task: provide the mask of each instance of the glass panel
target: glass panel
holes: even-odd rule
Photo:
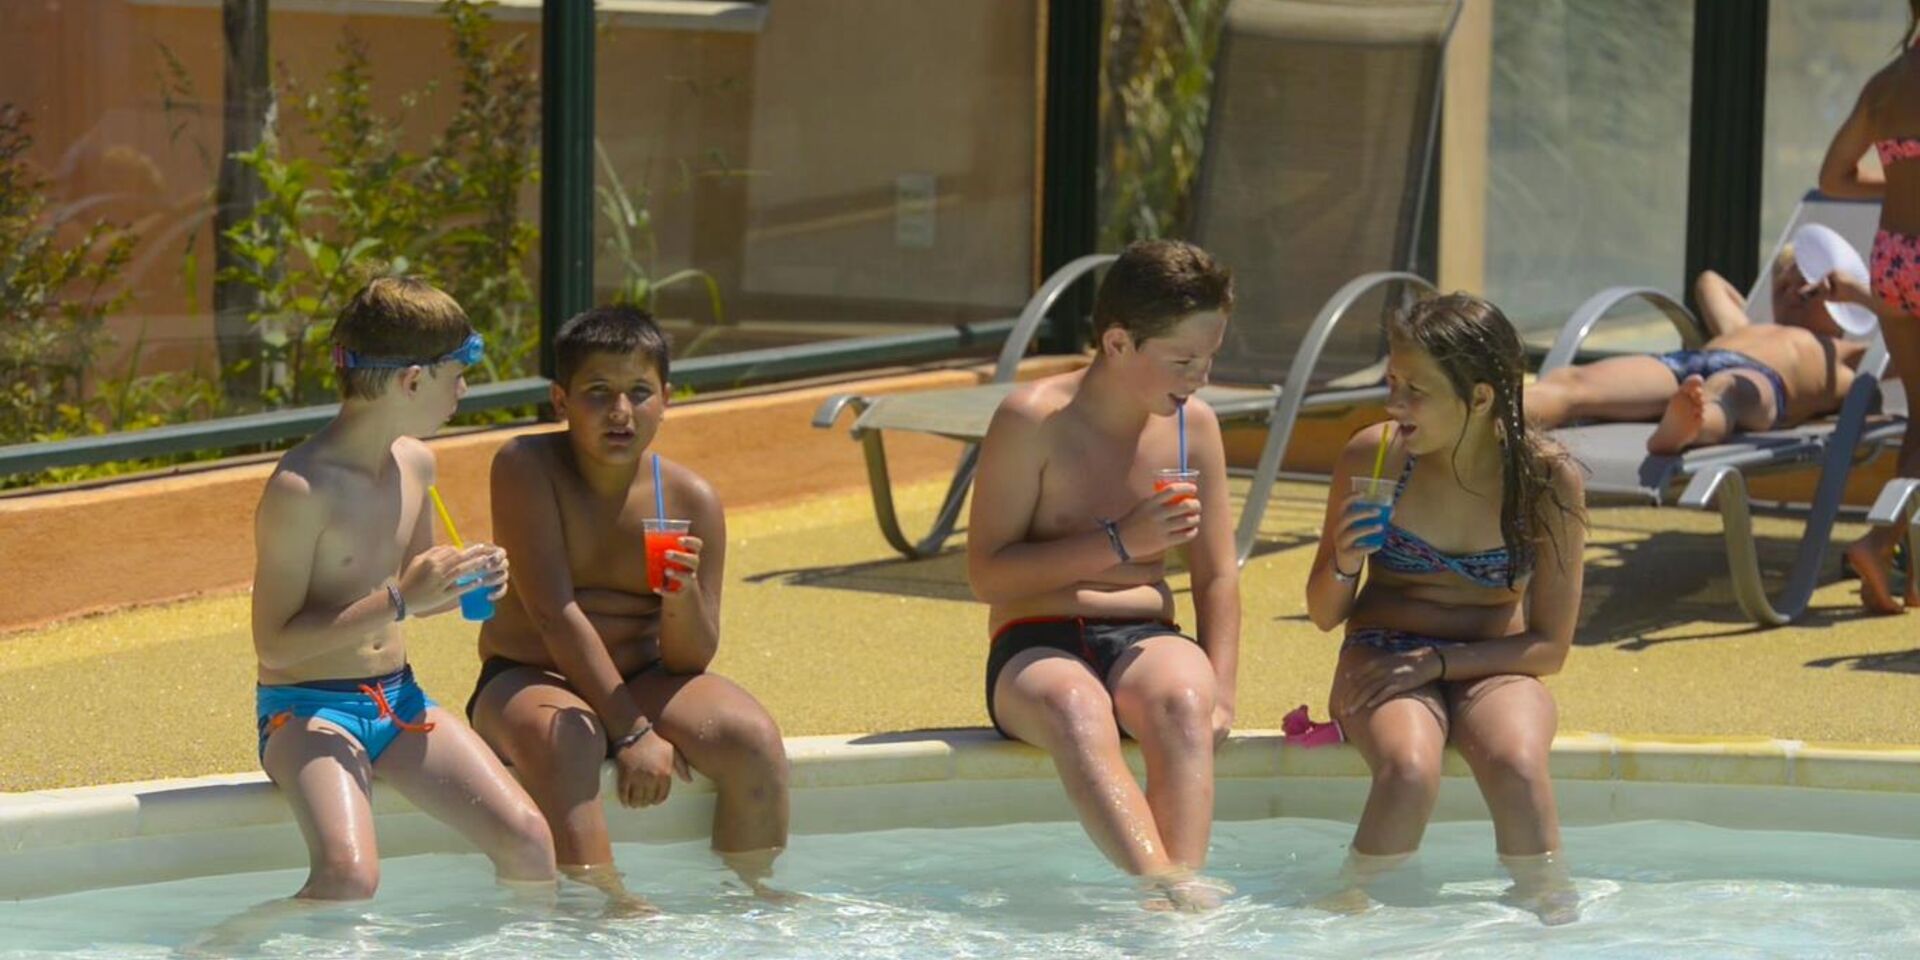
[[[605,16],[596,53],[599,142],[595,298],[651,302],[682,358],[1016,316],[1034,283],[1038,178],[1039,18],[1033,0],[783,0],[771,5],[724,4],[716,17]]]
[[[25,250],[30,268],[4,280],[8,307],[0,339],[0,443],[127,429],[335,400],[324,336],[343,302],[365,278],[381,271],[424,273],[460,300],[489,342],[487,361],[469,377],[478,381],[533,373],[536,323],[539,11],[527,6],[442,5],[430,0],[318,0],[270,7],[266,0],[46,0],[0,5],[0,103],[5,103],[6,216],[0,219],[0,247]],[[229,263],[215,256],[216,228],[236,238]]]
[[[1502,0],[1494,4],[1493,66],[1490,92],[1486,256],[1486,291],[1533,340],[1547,340],[1580,302],[1604,287],[1625,284],[1648,285],[1676,293],[1684,290],[1692,27],[1691,4],[1662,0],[1611,0],[1601,3],[1566,0]]]
[[[1763,258],[1773,249],[1803,194],[1817,186],[1819,168],[1832,135],[1846,119],[1866,81],[1896,55],[1896,47],[1908,25],[1904,4],[1873,0],[1773,0],[1769,7],[1767,99],[1760,249],[1756,255]]]

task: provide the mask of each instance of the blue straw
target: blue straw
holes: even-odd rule
[[[661,480],[660,456],[656,453],[652,458],[653,478],[655,488],[657,517],[663,520],[667,518],[664,505],[664,490]]]
[[[1184,403],[1177,408],[1178,448],[1178,461],[1179,469],[1184,472],[1188,467],[1185,409]]]

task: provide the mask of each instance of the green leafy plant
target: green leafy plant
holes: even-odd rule
[[[1192,188],[1199,169],[1210,105],[1214,61],[1226,6],[1225,0],[1109,0],[1104,82],[1100,92],[1103,150],[1098,179],[1102,210],[1101,249],[1117,249],[1132,240],[1179,235],[1190,221]]]
[[[32,143],[29,115],[12,103],[0,103],[0,444],[49,441],[157,426],[207,415],[218,400],[217,383],[196,371],[148,375],[138,374],[144,343],[144,333],[117,374],[99,370],[102,356],[115,345],[105,320],[130,298],[120,276],[132,256],[138,238],[123,228],[98,220],[82,227],[47,211],[48,184],[29,165],[25,156]],[[11,487],[149,467],[156,461],[140,461],[112,469],[84,468],[0,478],[0,486]]]
[[[651,190],[643,181],[638,190],[628,189],[600,141],[596,139],[594,147],[603,182],[596,183],[595,190],[601,215],[610,226],[603,244],[621,266],[622,276],[613,299],[653,310],[659,290],[683,283],[699,280],[705,287],[714,324],[726,324],[723,301],[717,280],[707,272],[696,268],[685,268],[664,276],[656,276],[658,249],[650,212]]]
[[[238,156],[262,181],[265,199],[224,235],[240,264],[222,273],[221,281],[247,284],[260,292],[260,305],[252,315],[269,369],[263,397],[273,406],[313,403],[331,392],[332,370],[322,343],[328,325],[352,292],[373,274],[416,273],[437,283],[463,304],[490,347],[473,380],[493,380],[530,374],[538,342],[538,324],[527,264],[538,236],[536,227],[519,216],[519,203],[537,170],[532,136],[538,87],[519,37],[495,44],[490,37],[489,3],[443,0],[461,93],[453,116],[425,154],[403,148],[400,128],[421,94],[403,96],[401,116],[384,116],[373,108],[371,60],[364,41],[343,33],[340,65],[329,73],[326,91],[302,94],[290,79],[281,80],[325,163],[289,155],[278,135],[268,135],[257,149]]]

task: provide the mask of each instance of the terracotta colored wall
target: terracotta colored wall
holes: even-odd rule
[[[260,490],[274,464],[264,462],[101,487],[0,499],[0,631],[112,608],[244,587],[252,573],[252,519]],[[806,426],[822,398],[841,392],[877,394],[976,384],[986,377],[985,367],[886,377],[741,398],[690,402],[672,411],[658,448],[708,476],[731,509],[865,488],[866,477],[859,445],[848,439],[845,421],[835,430],[815,430]],[[431,441],[439,460],[440,486],[468,538],[490,537],[488,470],[497,447],[517,435],[555,429],[544,425],[470,433]],[[952,468],[959,446],[939,438],[889,435],[889,463],[897,483],[936,478]],[[1075,357],[1029,360],[1022,376],[1035,376],[1077,366]]]

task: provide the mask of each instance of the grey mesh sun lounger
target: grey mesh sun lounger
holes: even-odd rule
[[[1226,421],[1264,420],[1268,429],[1235,534],[1239,560],[1249,556],[1297,417],[1304,408],[1342,406],[1385,397],[1378,375],[1351,376],[1375,362],[1383,346],[1376,320],[1409,296],[1434,291],[1416,269],[1417,244],[1431,171],[1446,43],[1458,14],[1460,0],[1236,0],[1226,12],[1190,237],[1236,270],[1236,315],[1213,371],[1216,383],[1199,394]],[[1043,319],[1064,290],[1115,258],[1095,253],[1056,270],[1032,296],[999,356],[991,383],[973,388],[871,397],[844,395],[827,398],[812,423],[830,428],[848,408],[857,412],[851,432],[862,443],[879,526],[893,549],[910,558],[936,553],[954,530],[969,490],[980,441],[999,402],[1015,388],[1014,375]],[[915,541],[903,532],[896,512],[882,438],[890,430],[947,436],[966,445],[929,534]],[[1364,315],[1365,323],[1341,323],[1350,314]]]
[[[1817,582],[1849,474],[1859,460],[1896,441],[1905,428],[1905,395],[1882,384],[1888,358],[1884,345],[1876,340],[1861,364],[1851,389],[1837,415],[1789,429],[1741,434],[1722,444],[1691,449],[1678,456],[1649,455],[1645,446],[1656,425],[1644,423],[1612,423],[1569,426],[1551,432],[1590,473],[1586,484],[1589,503],[1607,502],[1721,511],[1733,588],[1742,611],[1758,625],[1781,625],[1804,613]],[[1818,464],[1819,476],[1812,501],[1794,511],[1806,519],[1796,559],[1776,595],[1770,596],[1759,568],[1746,479],[1764,473],[1807,468]],[[1600,292],[1580,306],[1566,323],[1539,373],[1569,365],[1594,327],[1618,305],[1635,299],[1649,303],[1674,322],[1686,347],[1699,348],[1708,338],[1704,326],[1681,304],[1661,291],[1621,286]],[[1802,201],[1775,248],[1774,257],[1799,225],[1817,221],[1833,228],[1863,251],[1870,245],[1878,218],[1878,204],[1840,201],[1810,192]],[[1768,274],[1764,271],[1749,299],[1749,316],[1755,323],[1772,322]]]

